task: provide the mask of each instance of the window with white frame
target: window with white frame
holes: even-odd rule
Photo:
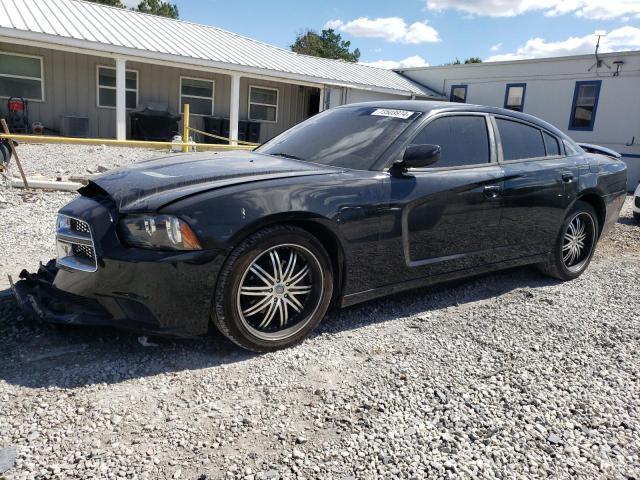
[[[249,86],[249,101],[248,114],[249,120],[267,122],[277,122],[278,114],[278,89],[254,86]]]
[[[44,91],[43,62],[41,57],[0,52],[0,97],[20,97],[34,101],[44,101]]]
[[[190,114],[208,116],[213,115],[214,109],[214,81],[196,78],[186,77],[181,77],[180,82],[180,104],[179,108],[181,113],[184,104],[188,102],[189,106]]]
[[[97,66],[97,101],[98,107],[109,108],[116,108],[116,69],[111,67],[101,66]],[[138,103],[138,72],[135,70],[126,70],[125,76],[126,98],[126,109],[135,109]]]

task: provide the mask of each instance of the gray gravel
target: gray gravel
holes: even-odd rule
[[[24,144],[18,147],[18,153],[22,161],[23,167],[27,175],[42,175],[48,177],[54,177],[58,175],[68,175],[96,173],[100,166],[107,168],[112,168],[129,165],[139,161],[162,155],[163,151],[150,149],[106,146],[102,145],[90,146],[82,145]],[[15,164],[12,160],[10,166],[13,175],[17,177],[19,173]]]
[[[9,479],[44,478],[200,478],[355,478],[640,478],[640,227],[632,221],[629,199],[613,232],[601,242],[587,274],[567,284],[550,280],[525,267],[443,287],[414,291],[331,314],[310,339],[294,349],[261,355],[245,353],[214,333],[201,339],[174,341],[153,338],[158,347],[143,347],[134,335],[109,329],[54,327],[23,318],[12,301],[0,302],[0,448],[17,446],[16,465],[4,475]],[[0,211],[3,219],[19,214],[22,220],[2,229],[3,248],[10,248],[0,267],[2,274],[49,258],[52,253],[51,232],[55,210],[73,195],[46,193],[30,204],[14,193],[0,190],[11,202]]]

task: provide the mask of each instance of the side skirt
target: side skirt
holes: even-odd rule
[[[374,299],[394,294],[400,292],[414,289],[458,279],[506,269],[521,266],[543,262],[548,259],[548,254],[540,254],[486,265],[478,267],[450,272],[391,285],[384,286],[369,290],[355,293],[343,296],[339,306],[346,307]]]

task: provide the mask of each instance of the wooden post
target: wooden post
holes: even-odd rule
[[[14,157],[20,173],[25,189],[29,188],[27,180],[25,175],[18,155],[13,141],[12,139],[7,139],[9,145],[12,152],[13,157]],[[0,121],[5,134],[9,134],[10,132],[6,121],[3,117]]]

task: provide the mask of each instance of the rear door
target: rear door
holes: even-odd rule
[[[384,274],[388,283],[394,283],[471,268],[493,262],[494,239],[499,230],[502,180],[502,170],[496,159],[493,134],[488,115],[481,113],[448,113],[436,117],[423,127],[409,143],[414,144],[432,144],[441,146],[441,160],[428,167],[410,169],[404,176],[389,176],[386,182],[390,207],[382,220],[381,251],[393,266]]]
[[[505,173],[502,202],[503,208],[499,235],[496,239],[500,246],[503,259],[519,258],[548,252],[555,240],[563,220],[568,203],[567,192],[577,181],[579,173],[574,160],[565,156],[563,142],[553,134],[533,124],[507,117],[495,116],[493,120],[496,127],[496,137],[499,148],[499,161]]]

